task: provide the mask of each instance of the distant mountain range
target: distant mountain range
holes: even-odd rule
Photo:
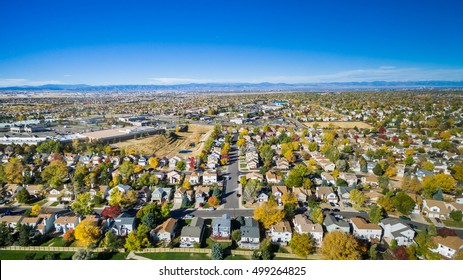
[[[463,81],[413,81],[397,82],[375,81],[373,82],[344,82],[322,83],[300,83],[296,84],[278,83],[199,83],[171,85],[112,85],[94,86],[82,84],[50,84],[39,86],[26,86],[0,87],[0,90],[9,91],[79,91],[83,92],[102,91],[155,91],[210,92],[226,91],[233,92],[266,91],[306,91],[347,90],[398,89],[413,89],[436,88],[463,88]]]

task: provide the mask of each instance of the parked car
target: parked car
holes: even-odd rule
[[[411,219],[409,217],[405,216],[399,216],[400,219],[404,220],[411,221]]]
[[[216,209],[212,207],[207,209],[209,211],[214,211]]]
[[[191,214],[187,214],[183,217],[186,218],[192,218],[195,216]]]

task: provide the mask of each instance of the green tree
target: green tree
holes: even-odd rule
[[[306,166],[302,164],[298,164],[290,171],[284,183],[288,187],[301,187],[305,176],[309,174],[309,170]]]
[[[126,241],[124,247],[129,251],[137,251],[150,245],[149,236],[149,231],[148,227],[142,224],[138,226],[137,230],[133,231],[131,231],[126,239]]]
[[[239,229],[236,229],[232,231],[232,236],[231,234],[232,240],[233,240],[237,243],[238,242],[241,240],[241,233]]]
[[[0,246],[9,246],[13,244],[13,238],[9,231],[9,229],[6,223],[0,223]]]
[[[404,161],[405,165],[410,166],[414,164],[415,162],[413,158],[414,157],[410,155],[408,156],[404,159]]]
[[[92,251],[91,251],[87,249],[80,249],[76,251],[72,257],[72,260],[90,260],[95,259],[95,256]]]
[[[111,251],[115,251],[118,249],[123,247],[124,243],[123,239],[111,231],[107,231],[101,245],[103,247],[110,250]]]
[[[16,195],[16,199],[21,203],[25,203],[29,200],[30,196],[28,191],[24,188],[21,188]]]
[[[124,161],[120,166],[119,168],[119,172],[123,177],[124,178],[129,178],[134,172],[134,164],[128,161]]]
[[[450,219],[451,217],[454,221],[458,222],[461,222],[463,217],[462,212],[463,211],[453,210],[452,210],[449,215],[450,215]]]
[[[178,161],[176,164],[176,168],[180,171],[184,171],[186,168],[186,163],[183,161]]]
[[[307,234],[305,234],[293,233],[290,243],[289,242],[290,247],[294,253],[298,255],[298,256],[305,257],[312,253],[312,252],[314,248],[313,239]]]
[[[383,212],[381,208],[378,205],[374,204],[370,207],[370,209],[368,214],[370,222],[376,224],[378,223],[382,220],[383,216]]]
[[[211,255],[211,259],[214,260],[223,260],[224,258],[224,251],[222,247],[219,243],[214,243],[212,246]]]
[[[434,169],[434,164],[432,162],[428,161],[427,161],[423,163],[421,167],[421,169],[428,171],[433,171]]]
[[[71,206],[72,211],[77,214],[80,215],[88,215],[93,213],[93,205],[91,197],[89,192],[87,192],[78,195],[75,201]]]
[[[383,196],[385,197],[380,197],[377,202],[377,204],[383,208],[386,212],[391,212],[395,210],[394,203],[390,196]]]
[[[408,214],[413,210],[415,206],[415,202],[414,201],[410,196],[403,192],[399,192],[392,198],[394,205],[394,206],[397,210],[403,214],[407,215]]]
[[[68,170],[65,162],[61,160],[54,160],[46,167],[44,169],[41,174],[42,179],[49,184],[54,187],[57,187],[63,184],[63,183],[67,177],[68,173]]]
[[[374,166],[373,171],[373,173],[378,176],[382,176],[383,175],[385,171],[384,171],[379,163],[378,163]]]
[[[32,238],[34,234],[32,229],[30,226],[26,225],[22,225],[20,226],[18,242],[19,246],[30,246],[32,243]]]

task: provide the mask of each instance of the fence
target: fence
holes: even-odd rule
[[[64,252],[75,252],[79,250],[80,249],[87,249],[89,248],[81,247],[55,247],[31,246],[8,246],[6,247],[0,247],[0,250],[4,250],[23,251],[43,251]],[[96,252],[105,252],[108,250],[104,248],[93,248],[95,249],[90,249],[91,251]],[[126,251],[123,249],[118,249],[118,252],[122,253]]]

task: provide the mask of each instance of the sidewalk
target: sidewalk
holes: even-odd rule
[[[139,256],[132,252],[131,252],[127,255],[126,259],[129,260],[151,260],[148,258],[144,258],[146,257]]]

